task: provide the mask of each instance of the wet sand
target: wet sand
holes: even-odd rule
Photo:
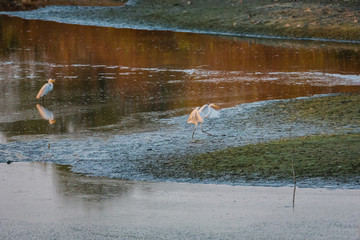
[[[322,188],[297,188],[294,207],[292,206],[293,194],[293,187],[262,187],[177,183],[158,183],[138,181],[126,181],[115,179],[88,177],[71,173],[68,167],[59,165],[40,162],[0,164],[0,239],[204,239],[360,239],[360,190],[340,189],[330,190]]]

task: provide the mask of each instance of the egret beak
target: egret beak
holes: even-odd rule
[[[55,80],[51,80],[53,79],[49,80],[54,83],[55,83]]]
[[[218,108],[220,108],[216,105],[214,104],[211,106]]]
[[[56,122],[56,120],[49,120],[49,123],[52,124]]]

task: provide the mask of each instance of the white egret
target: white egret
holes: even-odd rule
[[[41,99],[40,98],[45,96],[50,92],[53,90],[53,85],[54,87],[55,80],[51,79],[50,80],[49,78],[48,83],[44,84],[43,86],[40,90],[36,97],[37,99]]]
[[[206,132],[202,129],[202,124],[206,118],[218,118],[220,115],[221,114],[212,107],[214,107],[218,108],[219,107],[212,103],[208,105],[208,104],[203,105],[201,108],[197,107],[192,111],[188,118],[187,123],[191,123],[195,124],[195,127],[193,131],[192,138],[193,138],[198,122],[199,124],[200,122],[201,131],[211,136],[211,134]]]
[[[51,124],[52,124],[56,122],[54,118],[54,117],[53,113],[46,108],[42,106],[39,104],[36,105],[36,106],[42,118],[48,120],[50,125]]]

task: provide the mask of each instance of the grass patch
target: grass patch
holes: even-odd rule
[[[189,170],[194,176],[203,177],[212,177],[219,178],[225,175],[232,176],[229,178],[244,178],[248,180],[265,179],[292,179],[292,161],[294,161],[294,167],[297,178],[315,178],[320,177],[326,179],[336,178],[341,179],[347,179],[360,176],[360,134],[349,134],[351,135],[327,136],[316,136],[306,137],[288,140],[282,140],[238,147],[194,156],[189,159]]]
[[[290,115],[299,118],[313,120],[319,120],[324,121],[331,124],[335,124],[335,122],[340,125],[355,125],[359,126],[360,120],[360,93],[355,93],[353,94],[347,94],[335,96],[331,96],[318,98],[311,98],[304,101],[293,103],[293,107],[288,109]]]
[[[360,93],[350,93],[348,94],[344,94],[333,96],[316,97],[312,98],[299,99],[295,99],[279,104],[265,106],[261,111],[274,111],[280,114],[287,114],[289,122],[298,121],[303,121],[312,124],[327,124],[333,127],[339,127],[358,128],[360,123]]]

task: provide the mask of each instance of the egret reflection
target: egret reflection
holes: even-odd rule
[[[53,112],[52,112],[46,108],[42,106],[39,104],[36,105],[36,106],[42,118],[48,120],[50,125],[51,124],[52,124],[56,122],[54,116]]]
[[[218,108],[218,106],[212,103],[210,105],[206,104],[201,107],[202,108],[196,107],[191,113],[187,121],[188,123],[192,123],[195,124],[195,127],[193,131],[192,138],[194,137],[194,134],[198,123],[200,123],[200,125],[201,131],[211,136],[213,136],[211,134],[207,132],[202,129],[202,124],[206,118],[217,118],[220,116],[219,112],[214,109],[213,107]]]

